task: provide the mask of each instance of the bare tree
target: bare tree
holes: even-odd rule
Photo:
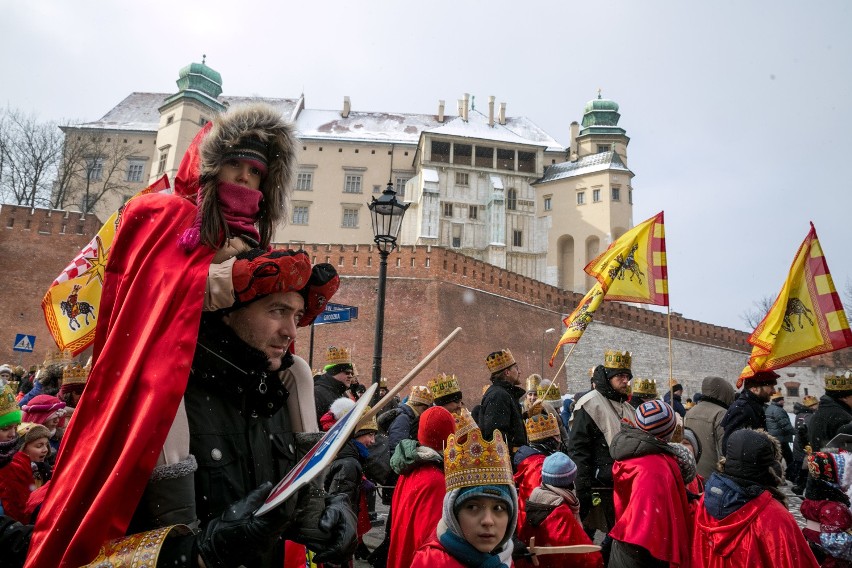
[[[62,151],[62,135],[54,122],[39,122],[35,116],[23,113],[17,110],[5,109],[0,120],[0,154],[0,197],[3,201],[31,207],[50,205],[51,188]]]
[[[753,307],[750,309],[742,313],[740,317],[747,325],[750,329],[755,329],[765,317],[771,308],[775,301],[775,298],[771,296],[765,296],[753,302]]]

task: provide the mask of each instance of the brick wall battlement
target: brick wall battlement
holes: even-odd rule
[[[583,298],[581,294],[570,292],[506,270],[443,247],[425,246],[402,246],[388,257],[388,278],[429,278],[466,286],[522,302],[563,315],[571,313]],[[376,245],[306,244],[280,244],[284,248],[303,248],[311,254],[313,262],[327,262],[333,264],[342,276],[377,276],[380,257]],[[738,351],[751,351],[747,341],[749,333],[685,318],[673,311],[671,318],[671,331],[673,339],[695,342]],[[596,321],[614,326],[659,336],[668,336],[667,314],[619,302],[605,302],[596,315]]]
[[[94,235],[102,225],[95,215],[69,211],[11,205],[4,204],[0,209],[0,229],[24,234],[33,234],[59,236],[66,236]]]

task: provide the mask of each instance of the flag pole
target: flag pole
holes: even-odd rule
[[[669,304],[667,307],[667,327],[668,335],[669,357],[669,364],[670,374],[669,378],[670,392],[670,401],[673,407],[674,403],[673,384],[673,359],[672,344],[671,321],[671,309]]]
[[[551,381],[546,390],[542,398],[546,398],[550,390],[554,385],[559,374],[565,366],[577,343],[572,343],[572,346],[568,353],[565,356],[562,363],[555,373],[554,377]],[[566,392],[568,388],[567,374],[566,375]],[[540,398],[535,403],[539,402]]]

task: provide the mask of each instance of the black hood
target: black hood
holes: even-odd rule
[[[619,402],[623,402],[627,400],[630,394],[623,394],[616,391],[609,382],[610,374],[607,369],[603,365],[599,365],[594,370],[592,381],[595,387],[602,395],[608,399]],[[622,369],[618,369],[619,374],[626,371]],[[616,373],[610,376],[614,376]]]

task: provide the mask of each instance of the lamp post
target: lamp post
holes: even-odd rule
[[[547,335],[556,331],[555,328],[549,328],[544,331],[542,336],[541,347],[541,370],[540,374],[544,379],[544,345],[545,339]]]
[[[389,255],[397,246],[397,240],[405,212],[410,204],[404,204],[398,201],[391,180],[378,200],[374,196],[368,206],[371,213],[374,241],[379,250],[380,258],[379,283],[378,288],[374,345],[374,353],[372,383],[379,384],[381,376],[384,315],[386,279],[387,275],[387,259]],[[374,397],[373,403],[378,401],[378,388]]]

